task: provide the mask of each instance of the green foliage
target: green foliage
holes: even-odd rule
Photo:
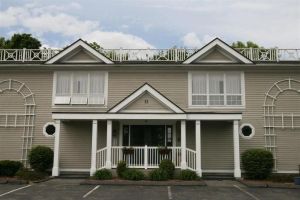
[[[192,171],[187,169],[188,170],[181,170],[179,175],[179,179],[184,180],[195,180],[199,179],[198,174],[197,176],[196,172]]]
[[[16,174],[16,176],[20,179],[30,181],[35,181],[45,179],[48,175],[44,172],[30,171],[32,170],[26,169],[21,169],[23,170],[19,170]]]
[[[167,176],[168,179],[172,179],[174,175],[175,169],[175,167],[171,160],[165,159],[164,161],[163,159],[159,165],[159,169],[165,172]]]
[[[96,42],[92,42],[88,44],[93,48],[98,51],[101,51],[103,48]]]
[[[44,146],[37,146],[33,148],[32,148],[30,152],[28,157],[31,168],[35,170],[35,171],[44,172],[52,167],[53,161],[53,151],[51,148]]]
[[[23,164],[22,163],[18,161],[3,160],[1,161],[0,162],[0,176],[15,176],[16,172],[23,168]]]
[[[143,180],[145,177],[143,173],[143,172],[140,171],[136,169],[129,169],[125,170],[123,174],[123,178],[127,180],[133,180],[137,181],[139,180]]]
[[[110,171],[107,169],[100,169],[102,170],[97,170],[94,175],[94,178],[100,180],[107,180],[112,179],[112,175],[111,171]]]
[[[271,175],[272,169],[274,165],[274,162],[272,153],[266,150],[262,149],[250,149],[245,151],[242,155],[242,164],[246,174],[246,178],[253,179],[265,179]]]
[[[31,34],[21,33],[15,33],[11,38],[6,40],[5,38],[1,37],[0,40],[0,48],[9,49],[20,49],[24,48],[31,49],[38,49],[41,47],[41,43],[38,39],[31,36]]]
[[[251,41],[246,41],[248,42],[244,43],[241,41],[236,41],[238,42],[233,42],[232,45],[233,48],[263,48],[261,47],[257,44]]]
[[[117,166],[117,171],[116,169],[118,177],[123,178],[123,175],[126,170],[127,170],[127,165],[125,161],[120,161]]]
[[[153,181],[160,181],[167,180],[168,178],[168,173],[167,175],[166,171],[159,169],[155,169],[149,173],[149,179]]]

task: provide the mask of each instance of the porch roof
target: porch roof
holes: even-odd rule
[[[165,113],[156,114],[136,113],[101,113],[86,113],[88,114],[82,113],[53,113],[51,117],[55,120],[117,120],[128,119],[137,120],[141,120],[145,119],[149,120],[153,120],[157,119],[162,120],[241,120],[242,118],[242,114],[240,113],[228,113],[216,114],[210,113],[212,114],[191,113],[187,114]]]

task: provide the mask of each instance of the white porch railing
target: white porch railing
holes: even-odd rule
[[[115,62],[170,62],[181,62],[185,60],[199,49],[174,48],[168,49],[121,49],[100,49],[99,51]],[[300,49],[287,49],[271,48],[267,49],[263,48],[236,48],[236,50],[248,58],[253,61],[275,62],[284,61],[300,61]],[[49,59],[63,50],[61,49],[0,49],[0,62],[38,62],[45,61]]]
[[[99,149],[96,153],[96,168],[99,169],[104,168],[106,164],[106,160],[107,148],[105,147],[106,148]]]
[[[192,150],[193,149],[186,148],[186,156],[187,162],[186,160],[187,164],[187,168],[192,170],[196,170],[196,151]]]
[[[171,160],[174,164],[176,168],[181,168],[181,147],[168,147],[166,152],[162,153],[160,152],[160,148],[158,147],[138,146],[140,147],[126,147],[129,152],[125,153],[123,146],[113,146],[111,149],[111,158],[112,168],[116,168],[119,161],[124,160],[130,168],[142,168],[146,169],[151,168],[157,168],[162,160],[167,159]],[[196,170],[196,151],[186,148],[186,155],[187,153],[186,160],[188,169]],[[97,169],[104,168],[106,163],[106,154],[107,148],[105,148],[98,150],[96,156]]]

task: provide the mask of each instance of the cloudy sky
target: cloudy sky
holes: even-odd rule
[[[251,40],[265,47],[296,48],[300,48],[300,0],[72,0],[0,0],[0,36],[8,37],[17,32],[23,32],[30,33],[39,38],[45,46],[56,47],[62,47],[79,38],[100,43],[104,48],[168,48],[173,46],[186,47],[200,47],[212,39],[218,37],[229,43],[239,40],[244,41]]]

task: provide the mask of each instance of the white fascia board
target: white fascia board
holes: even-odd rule
[[[165,105],[170,109],[176,113],[182,113],[184,112],[175,105],[151,87],[148,85],[146,84],[143,86],[128,97],[111,110],[110,109],[109,113],[115,113],[119,111],[127,106],[132,102],[142,95],[143,93],[147,91],[148,92],[155,98]]]
[[[135,114],[125,114],[127,113],[115,114],[106,113],[100,114],[77,114],[67,113],[69,114],[61,113],[56,113],[51,115],[54,120],[101,120],[124,119],[137,120],[141,119],[158,120],[208,120],[241,120],[243,115],[239,114]]]
[[[241,120],[242,118],[242,114],[187,114],[187,120]]]
[[[241,60],[243,63],[250,64],[253,62],[251,61],[242,55],[237,52],[233,49],[220,40],[218,39],[216,39],[210,43],[199,51],[189,58],[182,63],[185,64],[189,64],[194,61],[207,52],[216,46],[218,46],[220,47],[239,60]]]
[[[71,52],[75,49],[80,46],[90,53],[104,62],[104,63],[109,64],[113,64],[113,62],[94,49],[81,40],[79,40],[72,45],[68,47],[60,53],[53,57],[44,64],[52,64],[54,63]]]

